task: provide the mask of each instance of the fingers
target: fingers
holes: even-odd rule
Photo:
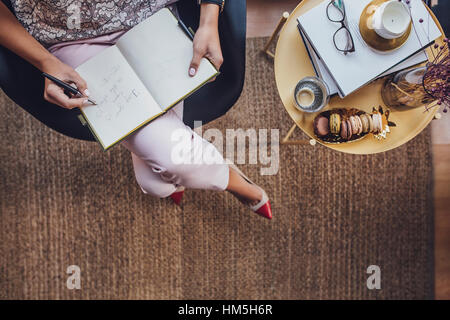
[[[49,84],[44,93],[44,99],[52,103],[68,109],[72,109],[77,107],[81,107],[88,104],[87,97],[77,98],[70,98],[64,93],[62,89],[57,86],[53,84]]]
[[[87,98],[89,94],[86,81],[71,67],[61,62],[60,60],[56,59],[46,66],[45,70],[43,71],[68,84],[78,89],[78,91],[84,96],[80,97],[78,94],[74,95],[70,93],[66,94],[62,88],[49,79],[45,79],[44,99],[50,102],[65,108],[70,109],[77,107],[81,107],[88,104]]]
[[[193,56],[189,69],[189,76],[194,77],[197,72],[199,66],[201,62],[203,55],[199,49],[195,49],[194,47],[194,52]]]
[[[197,72],[199,66],[203,57],[204,56],[209,59],[216,69],[219,70],[221,67],[223,63],[223,58],[221,53],[215,54],[209,54],[203,55],[199,53],[197,52],[199,51],[194,51],[194,55],[190,65],[189,74],[192,78]],[[215,81],[215,77],[214,79],[210,80],[210,82]]]
[[[89,92],[87,88],[87,84],[85,80],[75,71],[71,74],[72,78],[73,79],[69,79],[76,85],[78,90],[84,94],[85,96],[89,96]]]
[[[214,53],[216,54],[212,54],[209,56],[208,57],[217,70],[219,70],[221,67],[223,63],[223,57],[221,53]]]
[[[203,26],[198,29],[195,35],[193,43],[193,57],[190,64],[189,69],[189,74],[191,77],[196,75],[202,59],[203,57],[209,59],[216,69],[219,70],[223,62],[223,58],[220,45],[220,41],[217,27]]]
[[[221,52],[214,54],[207,54],[206,56],[211,62],[217,70],[221,70],[220,69],[223,63],[223,58]],[[214,82],[216,79],[216,77],[215,77],[208,81],[210,82]]]

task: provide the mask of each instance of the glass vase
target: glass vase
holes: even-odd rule
[[[387,107],[419,107],[431,103],[434,99],[425,92],[422,83],[423,75],[427,72],[427,67],[417,67],[415,68],[401,71],[392,76],[384,83],[381,93],[383,101]]]

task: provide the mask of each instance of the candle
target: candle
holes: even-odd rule
[[[411,21],[408,9],[404,3],[397,0],[391,0],[384,3],[379,7],[378,7],[373,16],[373,28],[378,35],[383,38],[388,39],[394,39],[402,36],[407,30]]]

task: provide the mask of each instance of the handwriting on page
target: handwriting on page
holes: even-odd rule
[[[122,112],[129,106],[133,104],[141,94],[137,89],[133,88],[130,84],[126,82],[121,71],[120,65],[113,65],[108,73],[102,77],[102,83],[97,88],[103,98],[97,99],[96,117],[106,120],[113,120],[119,117]]]

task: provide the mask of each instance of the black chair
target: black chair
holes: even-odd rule
[[[446,0],[440,0],[437,5],[436,5],[431,8],[434,13],[436,17],[439,21],[446,35],[449,36],[450,28],[450,20],[448,16],[450,12],[450,1]],[[424,2],[430,6],[432,0],[428,0]]]
[[[221,74],[216,81],[207,85],[185,100],[184,115],[184,122],[193,128],[194,121],[201,121],[205,124],[225,114],[234,104],[239,97],[243,87],[245,71],[246,6],[246,0],[227,1],[224,11],[219,18],[219,30],[224,59],[224,63],[221,69]],[[44,124],[60,133],[73,138],[90,141],[96,141],[88,128],[82,125],[77,116],[80,112],[78,108],[71,110],[65,109],[47,102],[43,98],[44,82],[38,70],[24,60],[0,45],[0,88],[18,105]],[[188,25],[196,29],[198,25],[200,11],[196,0],[180,0],[178,4],[178,10],[182,20]],[[5,4],[11,9],[10,0],[0,0]],[[22,88],[27,88],[26,93]]]

